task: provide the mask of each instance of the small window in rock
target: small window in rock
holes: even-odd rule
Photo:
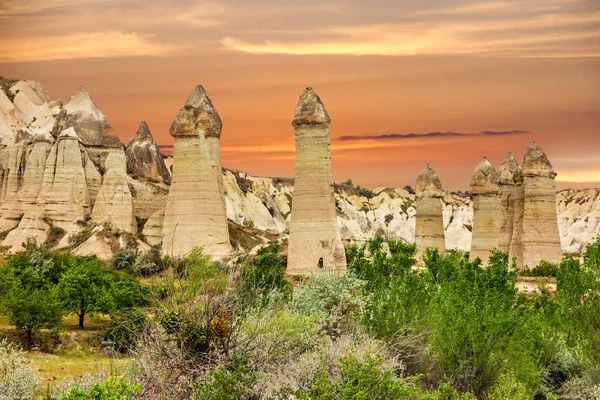
[[[323,267],[323,258],[321,257],[318,262],[318,268],[322,269]]]

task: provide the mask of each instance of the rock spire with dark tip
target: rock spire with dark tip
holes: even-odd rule
[[[131,175],[135,175],[153,182],[161,182],[170,183],[171,177],[160,151],[153,138],[150,129],[144,120],[140,124],[135,137],[131,139],[125,151],[127,159],[127,172]]]
[[[554,170],[552,165],[544,152],[535,141],[529,142],[529,144],[525,152],[523,164],[523,174],[527,176],[542,176],[552,178],[556,178],[556,173]]]
[[[300,97],[297,105],[295,109],[295,114],[291,124],[295,127],[303,125],[310,125],[329,124],[331,120],[321,100],[312,88],[308,87],[304,91]]]
[[[170,128],[170,134],[174,137],[184,137],[197,136],[202,134],[206,137],[221,137],[222,122],[212,102],[205,89],[199,84],[188,97],[186,102],[179,112]]]
[[[416,183],[416,196],[433,197],[443,197],[444,194],[441,182],[439,178],[433,169],[432,169],[428,163],[424,169],[418,177]]]
[[[483,157],[483,159],[475,169],[471,177],[470,185],[470,189],[473,194],[500,194],[500,189],[498,183],[498,173],[487,157]]]

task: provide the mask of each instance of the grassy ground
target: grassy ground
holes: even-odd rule
[[[75,380],[82,376],[89,374],[124,375],[129,368],[129,360],[123,357],[117,358],[109,356],[102,348],[103,329],[109,323],[109,317],[102,315],[89,318],[86,317],[84,329],[78,329],[78,319],[76,315],[71,315],[64,318],[58,329],[54,331],[42,330],[36,334],[36,346],[33,350],[26,353],[26,357],[31,361],[35,370],[43,380],[45,385],[52,385],[59,384],[65,379]],[[19,334],[9,323],[6,317],[0,316],[0,336],[6,337],[10,341],[18,342]]]

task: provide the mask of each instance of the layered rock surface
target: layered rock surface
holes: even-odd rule
[[[555,181],[556,173],[546,155],[535,142],[531,142],[527,148],[524,156],[523,167],[524,206],[523,219],[523,231],[522,240],[523,264],[532,267],[536,265],[542,260],[558,263],[561,259],[560,235],[558,229],[558,222],[556,206],[556,192]]]
[[[321,270],[328,271],[344,271],[346,267],[345,252],[336,223],[336,215],[333,174],[331,160],[329,124],[330,119],[319,97],[311,88],[307,88],[300,97],[292,124],[295,130],[296,146],[294,191],[291,218],[287,268],[289,273],[308,273]]]
[[[443,219],[442,200],[444,194],[440,180],[428,163],[425,168],[418,177],[416,183],[416,213],[415,236],[417,247],[417,259],[420,259],[427,248],[437,248],[441,253],[445,252],[446,248]]]
[[[202,86],[197,86],[190,95],[171,126],[170,133],[175,138],[173,158],[173,175],[164,213],[162,249],[165,254],[176,256],[184,256],[197,246],[201,246],[208,255],[223,256],[231,251],[225,205],[221,182],[222,176],[217,171],[221,164],[220,155],[214,153],[214,146],[210,144],[211,138],[219,140],[221,132],[221,121],[210,99]]]
[[[522,264],[522,252],[520,249],[520,232],[522,232],[522,212],[523,202],[522,181],[522,168],[518,162],[510,152],[503,162],[500,168],[498,182],[500,186],[502,206],[502,223],[500,232],[501,236],[499,245],[499,249],[505,252],[509,252],[512,257],[516,257],[518,266]]]
[[[102,185],[97,197],[93,210],[92,219],[100,223],[108,222],[118,229],[131,233],[135,233],[135,222],[133,212],[133,198],[128,184],[127,167],[127,161],[124,153],[110,153],[105,162],[106,171],[103,180]]]
[[[471,176],[470,189],[473,196],[473,211],[474,209],[472,240],[471,245],[471,257],[474,258],[478,257],[482,260],[484,265],[488,262],[490,251],[499,248],[501,241],[501,231],[503,220],[503,215],[501,199],[501,192],[498,182],[498,174],[494,167],[488,159],[484,157]]]

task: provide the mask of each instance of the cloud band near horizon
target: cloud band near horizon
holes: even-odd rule
[[[476,133],[444,132],[412,133],[397,133],[374,135],[348,135],[340,136],[337,140],[344,141],[375,140],[400,140],[405,139],[428,138],[451,137],[464,137],[487,136],[496,136],[517,135],[530,133],[529,131],[523,130],[518,130],[496,131],[487,130]]]

